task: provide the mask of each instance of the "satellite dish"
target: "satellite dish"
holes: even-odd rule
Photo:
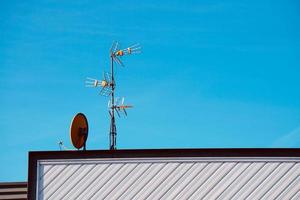
[[[71,141],[74,147],[78,149],[82,148],[83,146],[83,150],[86,150],[86,142],[88,135],[88,122],[86,116],[82,113],[78,113],[73,119],[71,124],[70,131],[70,135]]]

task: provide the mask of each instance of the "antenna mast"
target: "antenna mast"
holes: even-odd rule
[[[111,96],[111,101],[112,107],[111,105],[109,113],[111,118],[110,131],[110,136],[109,134],[110,140],[110,148],[111,150],[115,150],[116,148],[116,138],[117,134],[116,129],[114,110],[115,112],[114,104],[115,106],[114,97],[115,84],[114,77],[114,55],[112,51],[110,56],[111,58],[111,91],[112,89]]]
[[[114,76],[114,62],[124,67],[124,65],[120,58],[125,55],[137,54],[141,52],[141,48],[139,44],[136,44],[124,49],[119,49],[118,47],[119,43],[114,41],[110,50],[110,73],[103,73],[103,80],[101,81],[91,78],[87,78],[86,87],[101,87],[100,94],[104,96],[110,96],[110,99],[108,103],[110,118],[111,119],[110,126],[109,140],[110,142],[110,150],[116,150],[116,140],[117,134],[115,118],[115,110],[119,117],[122,110],[124,114],[127,115],[126,109],[133,107],[130,105],[124,105],[124,97],[121,103],[117,102],[118,98],[115,99],[115,85],[116,87]]]

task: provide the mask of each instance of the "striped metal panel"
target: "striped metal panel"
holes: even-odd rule
[[[25,182],[2,182],[4,183],[0,183],[0,198],[1,200],[4,199],[11,200],[18,199],[18,200],[25,199],[23,200],[27,199],[27,183]]]
[[[42,160],[38,161],[37,182],[37,199],[126,199],[130,200],[151,199],[233,199],[300,199],[300,158],[259,158],[143,158],[130,158],[124,159],[118,158],[112,159],[86,159]]]

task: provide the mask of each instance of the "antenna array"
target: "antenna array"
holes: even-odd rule
[[[86,87],[101,87],[100,93],[101,95],[110,97],[108,104],[110,119],[110,131],[109,135],[110,141],[110,149],[115,151],[116,147],[116,138],[117,134],[115,118],[115,111],[120,118],[120,112],[123,112],[127,116],[126,108],[132,108],[133,106],[124,104],[124,96],[119,103],[119,98],[115,98],[115,88],[116,86],[114,76],[114,62],[123,67],[125,66],[122,61],[121,58],[124,56],[141,53],[141,47],[138,43],[124,49],[119,48],[119,43],[114,41],[110,49],[110,72],[104,72],[103,77],[101,81],[93,78],[87,78],[86,82]]]

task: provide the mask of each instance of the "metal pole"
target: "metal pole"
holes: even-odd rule
[[[116,148],[116,137],[117,133],[116,132],[115,117],[114,113],[115,109],[114,94],[115,85],[114,76],[113,55],[111,55],[111,76],[112,86],[111,100],[112,104],[111,109],[111,117],[110,134],[110,150],[115,150]]]

